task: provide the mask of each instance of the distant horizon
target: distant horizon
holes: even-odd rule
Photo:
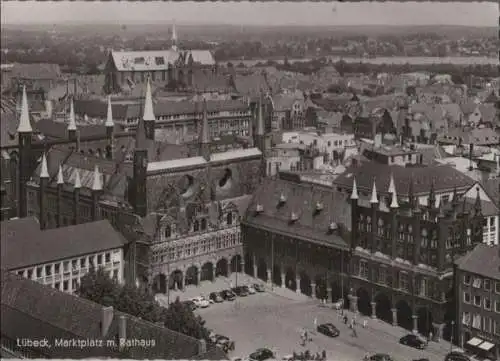
[[[404,2],[321,3],[253,2],[141,2],[46,2],[26,1],[24,2],[1,2],[1,13],[2,26],[23,25],[101,25],[111,24],[120,25],[153,25],[170,24],[207,26],[211,25],[232,26],[268,27],[283,26],[313,27],[334,26],[433,26],[438,25],[480,27],[498,27],[498,5],[494,3],[474,3],[452,2],[440,3]]]

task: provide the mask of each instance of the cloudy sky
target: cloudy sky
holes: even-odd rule
[[[236,2],[209,2],[203,3],[183,2],[35,2],[1,1],[1,19],[4,24],[40,23],[44,24],[67,23],[96,23],[137,24],[170,22],[174,21],[179,24],[233,24],[256,25],[352,25],[364,24],[369,25],[440,25],[498,26],[498,5],[490,2],[459,3],[399,2],[386,2],[340,3],[334,4],[330,3]]]

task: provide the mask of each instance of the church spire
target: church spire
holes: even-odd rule
[[[172,25],[172,34],[171,38],[172,44],[172,50],[176,51],[178,50],[177,43],[177,35],[176,26],[174,22]]]
[[[26,86],[23,86],[22,100],[21,105],[21,109],[18,130],[17,128],[18,133],[31,133],[32,129],[30,120],[28,103],[26,90]]]
[[[390,206],[391,209],[395,209],[399,208],[399,206],[397,196],[396,188],[394,186],[394,191],[392,193],[392,200]]]
[[[77,130],[75,114],[74,108],[74,104],[73,99],[71,99],[70,106],[70,112],[67,130],[70,131],[75,131]]]
[[[113,115],[112,110],[111,97],[109,94],[108,96],[107,103],[108,101],[107,108],[107,118],[105,124],[106,127],[114,127]]]
[[[264,129],[264,125],[263,112],[262,107],[263,109],[263,97],[261,92],[258,105],[258,116],[257,123],[258,121],[256,135],[258,135],[263,136],[265,132]]]
[[[98,191],[102,190],[101,174],[100,173],[97,165],[95,165],[95,167],[93,175],[93,179],[92,190],[94,191]]]
[[[352,189],[351,198],[350,196],[351,200],[358,200],[359,198],[357,187],[356,179],[354,176],[353,180]]]
[[[378,197],[377,193],[376,182],[375,177],[373,180],[373,184],[371,197],[370,202],[372,204],[377,204],[378,202]]]
[[[78,169],[75,169],[75,173],[74,188],[77,189],[81,188],[81,181],[79,171]]]
[[[150,78],[148,77],[146,88],[146,93],[145,97],[144,110],[142,119],[145,130],[146,139],[154,140],[155,136],[155,118],[151,86]]]
[[[57,184],[60,185],[65,183],[64,180],[64,178],[62,168],[60,164],[59,166],[57,178]]]
[[[390,181],[388,189],[388,193],[392,194],[393,193],[396,191],[394,178],[392,172],[390,176]]]
[[[41,163],[40,175],[38,176],[41,178],[49,178],[48,168],[47,163],[47,161],[45,153],[43,153]]]

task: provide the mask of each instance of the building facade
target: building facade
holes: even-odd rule
[[[481,357],[498,358],[500,353],[500,259],[497,254],[498,246],[478,245],[473,251],[455,262],[454,274],[455,280],[457,321],[456,322],[456,337],[455,342],[461,347]]]

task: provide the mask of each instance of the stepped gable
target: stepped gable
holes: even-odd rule
[[[350,167],[344,173],[334,180],[335,186],[351,189],[353,176],[356,178],[358,189],[368,192],[372,190],[372,181],[375,177],[377,188],[380,194],[386,194],[389,186],[391,174],[393,173],[398,196],[404,196],[408,195],[409,189],[409,181],[412,177],[414,183],[413,187],[414,194],[427,193],[433,183],[435,191],[452,190],[456,187],[458,190],[467,189],[475,183],[472,179],[449,165],[435,165],[424,167],[413,167],[391,166],[381,164],[373,162],[367,162],[358,167]]]
[[[340,227],[348,227],[350,220],[344,209],[345,200],[340,193],[335,192],[331,189],[301,182],[298,175],[296,180],[272,179],[266,179],[256,191],[247,209],[244,221],[247,225],[299,238],[316,243],[326,245],[331,245],[342,248],[347,247],[347,243],[343,240],[339,233],[330,231],[330,224],[335,223]],[[292,213],[296,216],[296,220],[293,219]]]

